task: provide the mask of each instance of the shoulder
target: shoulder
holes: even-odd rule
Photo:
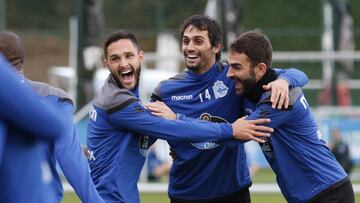
[[[299,87],[293,87],[295,88],[291,88],[289,92],[289,108],[288,110],[292,108],[296,103],[303,95],[303,92],[301,88]],[[271,91],[267,91],[261,95],[261,98],[259,102],[258,101],[258,105],[263,104],[267,104],[271,105],[271,100],[270,102],[271,95]]]
[[[46,83],[28,80],[28,82],[31,87],[36,93],[37,94],[41,96],[54,96],[58,97],[60,101],[69,103],[72,105],[73,105],[73,101],[67,93],[61,89],[50,85]]]
[[[156,86],[154,90],[152,95],[152,99],[157,100],[161,100],[162,90],[165,87],[171,87],[177,84],[175,84],[175,83],[183,81],[186,79],[187,75],[186,71],[184,71],[182,72],[177,74],[169,78],[170,79],[163,80]]]
[[[289,97],[290,101],[289,103],[290,105],[294,105],[303,95],[303,92],[301,88],[299,87],[293,87],[295,88],[291,88],[289,93]]]
[[[186,79],[187,75],[187,71],[185,71],[187,70],[183,71],[167,79],[160,82],[158,86],[167,85],[165,84],[171,83],[178,82]]]
[[[96,96],[94,101],[95,105],[99,106],[105,110],[109,112],[113,112],[121,109],[125,107],[134,102],[139,100],[135,95],[128,90],[124,88],[118,88],[111,91],[109,91],[105,89],[101,89],[98,95]]]

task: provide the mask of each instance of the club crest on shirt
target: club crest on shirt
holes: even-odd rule
[[[193,146],[199,149],[203,150],[212,149],[217,147],[221,145],[220,144],[213,142],[198,142],[194,143],[191,143]],[[225,119],[217,116],[212,116],[208,113],[204,113],[200,115],[200,120],[201,120],[218,123],[228,123]]]
[[[228,92],[228,87],[222,82],[224,81],[217,80],[214,84],[212,88],[213,88],[213,91],[216,99],[224,97]]]
[[[146,157],[147,151],[149,145],[148,141],[149,143],[149,137],[146,135],[141,135],[139,141],[139,150],[140,154],[144,156],[145,157]]]

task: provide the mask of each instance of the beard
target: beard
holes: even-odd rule
[[[243,91],[243,96],[247,97],[248,96],[252,93],[250,92],[253,91],[255,86],[256,86],[257,82],[255,77],[255,73],[253,69],[250,72],[250,76],[247,78],[243,80],[242,79]]]
[[[256,81],[255,78],[249,78],[247,79],[242,81],[243,89],[243,96],[247,97],[251,92],[255,86],[256,85]]]
[[[198,72],[196,71],[200,69],[200,64],[190,64],[192,65],[187,64],[186,65],[188,69],[193,71],[194,72]]]
[[[131,66],[132,72],[132,73],[134,76],[135,80],[135,84],[133,88],[131,88],[131,90],[136,89],[139,85],[141,70],[141,63],[136,69],[132,67]],[[124,85],[119,78],[120,76],[121,78],[121,74],[119,70],[118,72],[112,71],[110,69],[110,72],[113,77],[118,85],[118,86],[123,88],[125,87]]]
[[[138,69],[136,71],[134,70],[136,80],[135,89],[139,86],[140,77],[141,71],[141,65],[139,65]]]
[[[206,56],[204,54],[192,52],[190,53],[184,53],[185,61],[187,69],[188,69],[194,72],[194,73],[198,73],[207,68],[208,68],[207,65],[209,62],[207,62],[211,59],[206,58]],[[188,57],[186,56],[190,54],[196,54],[198,57],[198,59],[194,60],[186,58]]]

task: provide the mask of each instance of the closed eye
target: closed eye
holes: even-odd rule
[[[230,67],[234,69],[239,70],[242,68],[242,65],[237,63],[232,63],[231,62]]]

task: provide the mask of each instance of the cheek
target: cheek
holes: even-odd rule
[[[184,45],[181,46],[181,51],[184,52],[185,52],[186,48],[186,46]]]
[[[131,64],[132,67],[136,70],[140,68],[141,61],[139,60],[134,60]]]
[[[117,66],[115,64],[111,64],[113,65],[109,66],[109,68],[112,72],[116,72],[117,70]]]
[[[241,79],[243,79],[243,73],[242,75],[241,71],[235,71],[235,74],[236,78]]]

